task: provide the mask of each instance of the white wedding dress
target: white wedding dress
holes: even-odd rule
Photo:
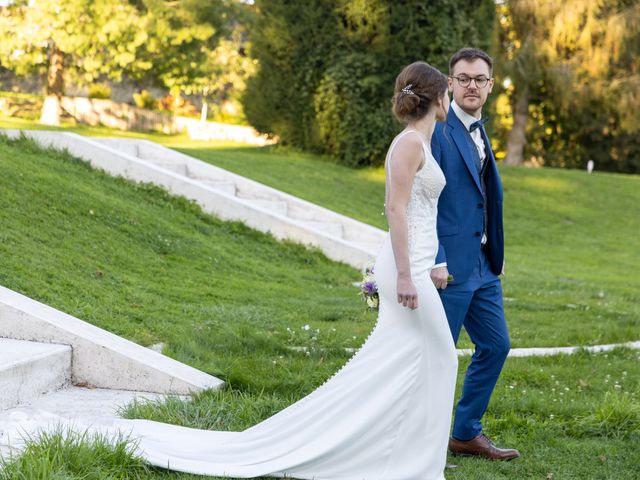
[[[380,296],[379,316],[375,328],[360,349],[342,369],[311,394],[264,421],[241,432],[222,432],[193,429],[144,420],[122,420],[118,427],[138,442],[139,453],[152,464],[169,469],[198,474],[245,478],[265,476],[284,478],[324,480],[442,480],[451,420],[457,365],[457,356],[440,298],[430,278],[438,245],[436,233],[437,200],[445,182],[444,175],[424,144],[425,163],[415,176],[408,208],[409,248],[412,277],[418,291],[419,307],[412,311],[396,302],[396,267],[390,240],[388,235],[376,261],[375,274]],[[396,142],[411,131],[405,131],[394,140],[387,155],[387,172]]]

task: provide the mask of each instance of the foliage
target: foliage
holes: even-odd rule
[[[157,108],[171,112],[176,115],[196,115],[198,112],[197,108],[189,101],[184,97],[178,94],[174,95],[170,94],[159,99],[157,103]]]
[[[213,75],[217,59],[213,56],[219,40],[225,33],[230,1],[187,0],[179,2],[168,0],[142,0],[135,2],[124,0],[70,0],[62,6],[58,0],[41,0],[35,4],[26,0],[18,0],[3,8],[0,14],[0,30],[3,34],[0,44],[0,62],[19,75],[34,73],[47,77],[47,93],[58,98],[63,95],[65,83],[90,84],[101,78],[121,79],[124,73],[138,81],[159,84],[170,89],[176,97],[181,90],[200,93]],[[45,100],[42,121],[59,126],[59,103],[55,98]],[[45,121],[45,113],[52,115]]]
[[[41,432],[37,438],[31,438],[27,443],[26,449],[19,457],[0,460],[0,480],[67,480],[142,479],[151,473],[151,468],[134,454],[134,445],[126,436],[121,435],[112,441],[107,437],[96,434],[80,433],[59,428],[52,432]]]
[[[248,120],[260,131],[278,136],[282,143],[332,155],[349,166],[380,165],[391,137],[400,127],[391,115],[389,100],[393,93],[394,78],[405,64],[423,59],[446,71],[448,58],[455,50],[470,43],[485,49],[490,45],[494,11],[492,1],[480,0],[465,2],[456,0],[395,2],[380,0],[364,0],[353,2],[342,0],[316,0],[294,4],[283,0],[265,0],[255,2],[259,15],[252,32],[253,54],[259,62],[258,72],[248,83],[244,104]]]
[[[224,2],[213,2],[202,0],[187,0],[179,2],[164,0],[143,0],[141,8],[146,24],[147,38],[137,51],[139,62],[138,67],[132,71],[133,78],[146,78],[168,88],[181,90],[187,88],[200,73],[203,66],[206,62],[208,49],[215,48],[220,33]]]
[[[526,155],[539,163],[555,166],[581,168],[590,160],[594,160],[597,169],[625,172],[640,172],[640,142],[638,132],[640,121],[640,61],[640,0],[579,0],[567,2],[511,0],[499,6],[501,58],[497,73],[499,80],[507,78],[510,82],[503,94],[509,99],[510,106],[500,112],[503,120],[496,137],[501,149],[507,132],[511,127],[511,117],[518,93],[527,89],[529,96]],[[508,102],[498,101],[506,107]]]
[[[111,88],[107,84],[103,83],[93,83],[89,86],[88,93],[88,97],[90,98],[105,99],[109,99],[111,96]]]
[[[372,165],[379,164],[389,139],[394,136],[398,127],[390,118],[389,102],[377,102],[379,92],[388,90],[388,76],[378,74],[382,69],[380,62],[371,55],[355,53],[340,59],[326,70],[314,97],[314,103],[318,133],[325,151],[340,159],[341,163],[350,166]]]
[[[4,115],[25,119],[33,120],[37,119],[42,106],[43,101],[42,96],[21,93],[7,92],[0,92],[0,112]]]
[[[129,67],[136,59],[136,50],[145,40],[145,26],[134,7],[125,1],[99,0],[70,0],[65,2],[63,8],[58,0],[38,0],[36,9],[28,0],[19,0],[11,2],[0,14],[0,29],[3,33],[0,49],[0,56],[3,66],[13,69],[17,74],[36,73],[46,75],[50,66],[51,54],[54,49],[59,49],[64,57],[64,70],[69,79],[89,84],[103,75],[119,78],[125,68]],[[118,45],[117,50],[112,47]]]
[[[134,93],[132,97],[135,105],[140,108],[151,109],[156,109],[158,106],[158,102],[155,98],[152,93],[147,90],[142,89],[140,92]]]
[[[0,46],[0,60],[5,66],[14,70],[17,74],[38,73],[46,78],[46,97],[42,108],[41,123],[58,126],[61,117],[60,98],[64,93],[65,82],[72,81],[82,84],[90,83],[103,76],[117,79],[136,62],[136,51],[145,40],[145,26],[136,9],[125,0],[112,1],[108,0],[69,0],[62,6],[58,0],[42,0],[36,3],[25,0],[16,0],[0,11],[0,31],[4,34]]]
[[[204,100],[212,107],[209,114],[214,120],[238,122],[244,120],[243,108],[240,100],[246,88],[246,80],[256,72],[256,62],[251,56],[251,44],[247,41],[245,29],[249,28],[246,24],[237,22],[227,36],[219,41],[218,45],[211,53],[207,64],[211,69],[202,79],[199,83],[200,90]]]

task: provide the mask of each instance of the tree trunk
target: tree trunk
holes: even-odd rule
[[[205,123],[207,121],[208,109],[208,103],[207,101],[203,99],[202,103],[201,116],[201,122]]]
[[[64,54],[53,42],[49,49],[50,54],[47,78],[46,96],[44,102],[41,114],[40,123],[45,125],[60,126],[60,115],[61,111],[60,104],[60,100],[64,92],[63,74],[64,68]]]
[[[505,164],[518,166],[523,164],[524,154],[524,148],[526,144],[526,130],[528,114],[529,92],[528,85],[521,89],[516,89],[516,95],[513,108],[513,126],[509,134]]]

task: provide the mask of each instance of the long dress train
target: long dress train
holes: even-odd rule
[[[418,291],[418,308],[412,311],[396,302],[396,265],[388,235],[375,263],[375,275],[380,297],[378,321],[370,336],[347,364],[324,384],[309,395],[266,420],[242,432],[221,432],[193,429],[144,420],[122,420],[118,427],[139,441],[138,448],[144,459],[157,466],[191,473],[243,478],[264,476],[322,480],[442,480],[451,420],[457,365],[457,356],[440,298],[429,276],[437,251],[436,221],[438,197],[445,183],[444,176],[425,144],[425,163],[415,176],[407,212],[412,277]],[[392,171],[389,162],[398,139],[412,131],[406,130],[394,140],[387,155],[387,172]]]

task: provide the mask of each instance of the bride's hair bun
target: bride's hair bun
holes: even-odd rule
[[[396,79],[395,92],[392,101],[394,114],[402,123],[417,120],[425,116],[433,105],[445,92],[448,86],[447,77],[438,70],[425,62],[419,61],[405,67]]]

